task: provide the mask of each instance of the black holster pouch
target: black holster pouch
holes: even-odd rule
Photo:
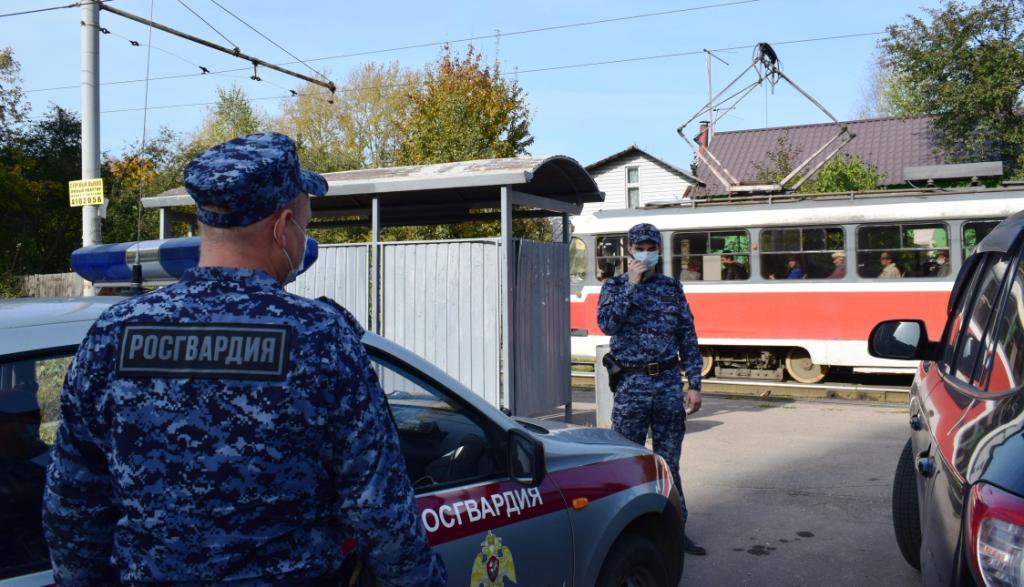
[[[608,374],[610,391],[615,394],[617,390],[617,386],[621,379],[624,372],[623,368],[611,353],[608,353],[603,356],[602,363],[607,370]]]

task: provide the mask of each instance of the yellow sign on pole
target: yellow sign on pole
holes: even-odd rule
[[[103,182],[102,178],[69,181],[70,207],[80,207],[88,205],[103,205]]]

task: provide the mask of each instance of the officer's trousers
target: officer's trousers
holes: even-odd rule
[[[652,433],[653,450],[666,461],[679,494],[684,523],[688,515],[679,470],[682,443],[686,428],[686,418],[681,379],[678,371],[673,369],[652,377],[641,373],[629,373],[624,375],[615,393],[612,414],[612,429],[634,442],[644,446],[649,429]]]

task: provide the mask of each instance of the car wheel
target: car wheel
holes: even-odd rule
[[[597,583],[597,587],[660,587],[669,584],[667,569],[657,548],[650,540],[636,534],[626,533],[617,540],[603,563]]]
[[[915,569],[920,569],[920,553],[922,541],[918,503],[916,476],[912,444],[909,438],[899,459],[893,484],[892,497],[892,517],[897,543],[904,558]]]

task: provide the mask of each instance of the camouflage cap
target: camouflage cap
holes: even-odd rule
[[[326,195],[327,181],[320,175],[300,168],[295,143],[286,135],[275,133],[261,133],[236,138],[211,148],[198,156],[189,163],[184,172],[184,187],[196,202],[198,220],[206,225],[225,228],[250,225],[278,211],[302,192],[316,197]]]
[[[628,233],[628,238],[629,244],[637,244],[643,242],[652,242],[660,246],[661,244],[661,235],[657,228],[651,224],[647,223],[642,223],[633,226]]]

